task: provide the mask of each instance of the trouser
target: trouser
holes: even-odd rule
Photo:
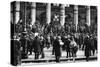
[[[79,45],[79,49],[81,49],[81,42]]]
[[[29,48],[30,55],[32,55],[32,47]]]
[[[54,55],[54,46],[52,50],[52,55]]]
[[[56,56],[56,62],[60,62],[60,56]]]
[[[39,57],[39,53],[35,53],[35,59],[38,59]]]
[[[44,58],[45,57],[43,47],[41,50],[41,58]]]
[[[42,53],[41,56],[42,54],[41,58],[44,58],[45,56],[43,51]]]
[[[90,60],[89,59],[90,54],[90,50],[89,49],[85,49],[85,51],[86,61]]]
[[[66,59],[67,58],[71,56],[70,54],[70,51],[66,51],[67,53]]]
[[[86,56],[86,61],[89,61],[89,56]]]
[[[95,50],[93,48],[90,52],[90,55],[94,55],[95,54]]]

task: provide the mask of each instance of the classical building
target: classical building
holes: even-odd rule
[[[64,4],[48,3],[43,3],[27,2],[15,2],[11,4],[11,22],[16,25],[17,23],[18,28],[16,32],[20,32],[29,30],[33,28],[35,23],[36,25],[34,26],[39,28],[36,28],[38,31],[40,26],[40,28],[43,26],[49,25],[50,29],[50,30],[52,30],[54,29],[51,29],[52,27],[56,27],[55,28],[54,30],[58,30],[57,31],[62,28],[67,32],[74,32],[85,33],[89,32],[87,33],[92,33],[97,32],[97,7],[95,6],[79,5]],[[18,25],[19,23],[19,27]],[[22,31],[19,31],[20,30]]]

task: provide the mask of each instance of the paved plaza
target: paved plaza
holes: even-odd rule
[[[29,59],[22,59],[22,64],[28,63],[31,64],[29,63],[38,64],[36,63],[44,64],[44,61],[46,63],[50,62],[49,63],[56,63],[55,60],[55,55],[52,55],[52,47],[48,48],[50,49],[44,48],[44,50],[45,58],[42,59],[40,54],[39,59],[35,60],[34,57],[34,53],[31,54],[33,55],[29,55],[28,58]],[[60,57],[61,63],[64,62],[73,62],[73,57],[66,58],[66,51],[61,51],[62,55],[61,53],[61,59]],[[76,54],[77,56],[76,57],[76,61],[75,62],[82,60],[80,61],[87,61],[85,60],[84,51],[80,50],[78,50]],[[91,59],[96,60],[97,59],[97,55],[96,52],[94,56],[90,56]],[[52,61],[53,61],[54,62],[52,62]]]

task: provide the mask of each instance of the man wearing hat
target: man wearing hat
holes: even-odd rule
[[[70,57],[70,45],[69,47],[70,43],[70,40],[68,36],[66,36],[64,43],[67,55],[66,54],[66,58]]]
[[[35,55],[35,59],[38,59],[39,57],[39,55],[41,51],[40,44],[41,44],[40,40],[38,36],[36,36],[33,42],[33,46]]]
[[[86,35],[86,39],[85,37],[83,47],[85,50],[86,61],[90,60],[89,59],[90,53],[90,45],[91,43],[88,35]]]
[[[56,62],[60,62],[61,51],[60,48],[59,37],[57,37],[54,41],[54,47],[53,45],[54,49],[54,50]]]

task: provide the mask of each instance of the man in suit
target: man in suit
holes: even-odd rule
[[[87,62],[89,60],[90,52],[90,50],[91,44],[88,34],[84,40],[83,48],[85,48],[85,52],[86,60]]]
[[[33,42],[33,46],[35,55],[35,59],[38,59],[41,51],[40,44],[41,44],[40,40],[38,36],[36,36]]]
[[[60,48],[59,38],[57,37],[54,41],[54,49],[56,62],[60,62],[61,51]]]
[[[52,51],[52,55],[54,55],[55,51],[54,53],[55,49],[54,51],[54,42],[56,38],[56,35],[55,37],[54,35],[53,40],[52,47],[53,45]]]
[[[44,52],[44,47],[45,41],[42,35],[40,38],[41,45],[40,43],[41,53],[41,58],[44,58],[45,57]]]
[[[66,40],[64,42],[65,47],[67,55],[66,54],[66,58],[70,57],[70,45],[69,47],[70,42],[69,38],[66,38]]]

